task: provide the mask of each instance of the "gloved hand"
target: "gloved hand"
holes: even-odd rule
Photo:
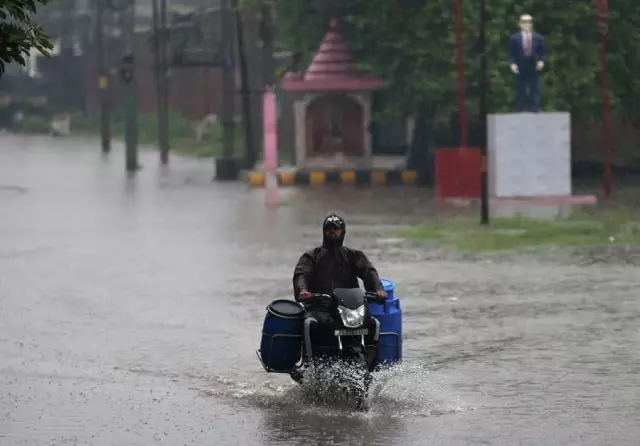
[[[377,298],[378,296],[378,301],[384,301],[388,298],[388,294],[383,290],[379,290],[376,292]]]

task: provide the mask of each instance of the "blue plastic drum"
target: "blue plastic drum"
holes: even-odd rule
[[[288,373],[301,360],[304,310],[302,304],[289,300],[276,300],[267,307],[267,313],[264,320],[260,352],[261,359],[266,370],[270,372]]]
[[[368,306],[370,314],[380,322],[380,331],[378,361],[378,365],[392,365],[402,360],[402,312],[399,299],[394,294],[396,286],[392,281],[382,279],[381,282],[388,295],[388,299],[383,303],[369,302]]]

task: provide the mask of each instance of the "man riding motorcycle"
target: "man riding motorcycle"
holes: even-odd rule
[[[306,345],[309,341],[312,345],[314,336],[318,336],[324,324],[331,324],[330,312],[313,305],[312,294],[331,294],[335,288],[359,288],[358,278],[362,278],[366,292],[373,292],[381,299],[386,299],[387,295],[382,286],[377,271],[362,251],[348,248],[342,245],[346,232],[346,225],[343,219],[335,214],[331,214],[323,222],[323,242],[321,246],[305,252],[300,258],[294,270],[293,279],[294,294],[297,301],[303,303],[305,307],[305,348],[308,360],[310,357],[311,345]],[[365,327],[369,329],[369,334],[364,338],[367,346],[367,361],[370,366],[370,372],[375,366],[375,358],[377,353],[380,324],[375,318],[369,316],[365,322]]]

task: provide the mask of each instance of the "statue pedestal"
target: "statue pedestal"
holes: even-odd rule
[[[552,113],[517,113],[489,115],[487,124],[488,138],[489,176],[489,192],[491,196],[499,198],[530,197],[549,197],[572,196],[571,175],[571,129],[570,114],[566,112],[554,112]]]

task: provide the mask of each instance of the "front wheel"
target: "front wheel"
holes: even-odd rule
[[[359,391],[355,399],[355,404],[356,410],[360,411],[365,412],[369,410],[369,393],[370,387],[373,377],[369,371],[365,371],[363,379],[363,387]]]
[[[356,410],[361,411],[368,411],[368,399],[369,389],[372,377],[368,369],[368,364],[364,352],[358,351],[355,355],[350,358],[348,377],[345,390],[347,398],[354,405]]]

